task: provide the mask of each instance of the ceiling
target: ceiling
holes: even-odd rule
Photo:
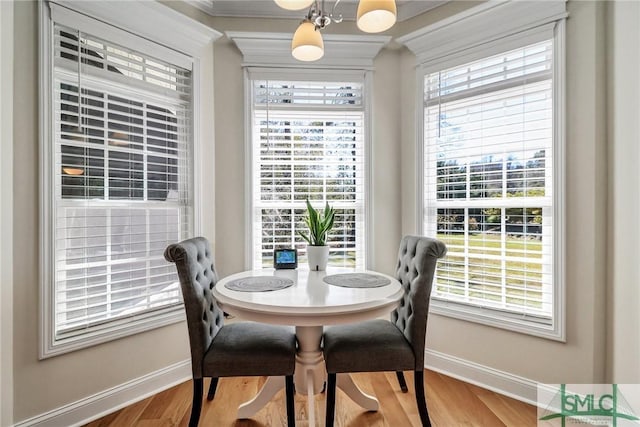
[[[283,18],[288,18],[300,20],[306,11],[287,11],[277,6],[273,0],[187,0],[193,5],[213,16],[244,17]],[[398,11],[398,20],[402,21],[418,15],[447,2],[447,0],[396,0]],[[336,14],[342,14],[345,20],[355,20],[355,16],[357,7],[357,0],[338,0],[339,2],[336,10]],[[326,1],[326,9],[330,10],[337,1]]]

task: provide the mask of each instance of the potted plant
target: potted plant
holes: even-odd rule
[[[329,247],[326,243],[327,234],[331,231],[334,223],[335,211],[327,202],[324,211],[320,212],[313,208],[307,198],[307,214],[304,219],[308,229],[308,234],[301,231],[298,232],[305,240],[308,244],[307,249],[307,257],[310,270],[325,270],[327,265],[329,253]]]

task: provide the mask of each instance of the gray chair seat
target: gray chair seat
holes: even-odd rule
[[[323,350],[326,363],[327,373],[352,372],[372,372],[406,370],[412,370],[415,366],[415,361],[413,349],[401,331],[393,324],[386,320],[379,319],[353,324],[335,326],[325,329]]]
[[[203,358],[203,371],[213,377],[254,376],[264,375],[266,365],[271,376],[284,376],[293,374],[295,366],[296,339],[294,335],[285,328],[250,322],[243,322],[225,325],[214,338],[209,349]]]
[[[326,427],[334,427],[337,373],[395,371],[403,393],[408,391],[403,373],[404,370],[414,370],[414,379],[417,405],[422,425],[426,427],[431,426],[424,391],[424,356],[426,329],[430,297],[437,260],[446,254],[446,246],[439,240],[418,236],[406,236],[401,240],[396,267],[396,277],[403,287],[403,295],[396,309],[391,313],[390,321],[376,320],[327,328],[324,334],[324,355],[327,372]]]

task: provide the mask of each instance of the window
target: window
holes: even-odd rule
[[[554,196],[557,191],[555,163],[560,142],[555,138],[554,75],[554,39],[548,38],[514,48],[507,49],[461,64],[433,69],[424,75],[424,129],[423,226],[427,235],[436,235],[448,245],[448,254],[438,265],[432,296],[436,312],[523,331],[548,331],[553,328],[556,300],[554,289],[558,280],[554,272],[558,226]]]
[[[305,243],[297,232],[305,227],[303,220],[307,198],[315,208],[323,208],[328,201],[336,210],[335,224],[327,242],[331,246],[329,265],[347,267],[364,266],[365,176],[365,139],[363,133],[364,111],[363,82],[272,81],[252,79],[252,203],[251,217],[252,231],[252,263],[254,268],[273,267],[273,250],[277,248],[298,247],[301,265],[306,262]]]
[[[45,354],[54,354],[151,327],[156,327],[182,318],[181,297],[175,268],[164,260],[163,253],[166,245],[193,235],[194,231],[192,113],[192,70],[59,23],[53,23],[50,73],[51,129],[50,148],[45,150],[49,159],[48,196],[50,200],[50,269],[53,279],[45,282],[49,289],[51,334]]]

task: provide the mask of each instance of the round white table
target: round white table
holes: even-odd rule
[[[226,312],[243,319],[266,323],[295,326],[298,343],[295,373],[296,392],[308,395],[309,426],[315,425],[315,417],[313,395],[322,390],[326,374],[321,346],[323,326],[361,321],[386,315],[396,306],[403,293],[400,283],[393,277],[372,271],[331,268],[327,271],[285,270],[266,269],[241,272],[222,279],[215,286],[213,293],[220,307]],[[230,290],[224,285],[236,279],[273,276],[291,279],[294,284],[288,288],[272,291],[247,292]],[[349,272],[368,273],[386,277],[391,283],[379,287],[357,288],[329,285],[322,280],[327,275]],[[269,402],[276,393],[284,387],[284,379],[280,377],[270,377],[256,396],[239,407],[238,418],[249,418]],[[362,392],[347,373],[337,377],[337,385],[355,402],[365,409],[374,411],[378,409],[378,400]]]

